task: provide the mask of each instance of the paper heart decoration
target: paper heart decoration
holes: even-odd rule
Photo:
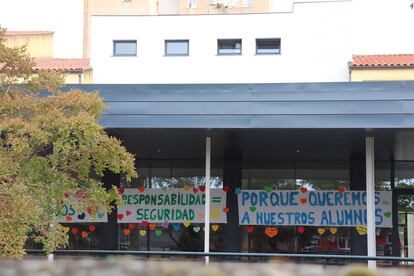
[[[319,234],[319,235],[323,235],[325,233],[325,229],[323,228],[318,228],[317,231]]]
[[[264,189],[265,192],[269,193],[274,189],[270,186],[265,186]]]
[[[255,212],[256,211],[256,207],[252,206],[249,208],[251,212]]]
[[[88,233],[86,231],[82,231],[81,234],[82,238],[87,238],[88,237]]]
[[[347,189],[343,186],[340,186],[338,189],[339,192],[345,192],[346,190]]]
[[[157,229],[156,231],[155,229],[155,234],[156,236],[160,236],[162,234],[162,230],[161,229]]]
[[[94,213],[94,209],[91,207],[87,207],[87,213],[90,214]]]
[[[70,222],[71,220],[72,222],[72,216],[68,215],[66,217],[66,221]]]
[[[198,192],[198,188],[193,188],[193,192],[196,193]]]
[[[118,192],[120,196],[121,195],[124,193],[125,189],[124,187],[120,187],[122,188],[118,188]]]
[[[71,227],[63,227],[63,230],[66,235],[69,231],[71,229],[69,228]]]
[[[231,189],[230,188],[228,185],[224,185],[223,187],[223,191],[226,192],[227,192]]]
[[[147,233],[147,231],[145,230],[140,230],[139,233],[141,236],[145,236]]]
[[[239,195],[241,193],[241,189],[240,188],[236,188],[234,191],[236,195]]]
[[[297,227],[297,232],[301,234],[303,234],[305,231],[305,227],[301,226]]]
[[[305,198],[301,198],[300,201],[302,205],[303,203],[303,205],[307,203],[307,199]]]
[[[153,230],[156,228],[156,225],[152,223],[150,225],[149,223],[149,227],[152,231]]]
[[[219,229],[219,225],[215,224],[214,223],[211,227],[214,232],[218,230]]]
[[[96,230],[96,226],[92,225],[89,225],[88,228],[90,232],[94,232]]]
[[[144,185],[142,185],[138,187],[138,191],[143,192],[144,192],[145,188]]]
[[[183,220],[183,225],[187,228],[190,224],[191,223],[187,220],[185,220],[184,222]]]
[[[357,224],[356,229],[359,235],[366,235],[367,233],[367,227],[364,225],[358,225]]]
[[[181,226],[179,225],[181,224],[173,224],[173,230],[177,232],[180,231]]]
[[[384,212],[384,216],[388,218],[389,217],[393,214],[391,213],[393,212],[388,211]]]
[[[190,186],[186,184],[185,184],[183,188],[185,192],[189,191],[190,190]]]
[[[167,229],[169,226],[169,222],[167,221],[165,221],[161,224],[162,228]]]
[[[301,193],[305,193],[309,190],[305,187],[301,187],[300,189]]]
[[[124,215],[122,214],[117,214],[117,218],[118,220],[122,220],[122,219]]]
[[[224,214],[225,213],[227,213],[231,210],[227,207],[223,209]]]
[[[265,229],[265,233],[268,237],[272,238],[276,236],[278,233],[278,229],[274,227],[269,227]]]
[[[204,186],[200,186],[199,189],[201,192],[205,192],[206,187]]]
[[[126,236],[130,235],[131,231],[130,229],[126,228],[127,229],[123,229],[123,234]]]
[[[129,229],[132,230],[136,228],[136,224],[132,223],[129,223],[128,226]]]
[[[104,212],[100,212],[96,215],[98,215],[98,218],[103,218],[105,214]]]
[[[331,227],[329,230],[331,234],[335,235],[337,232],[337,228],[335,227]]]
[[[133,213],[131,211],[127,210],[126,212],[126,216],[129,216]]]
[[[85,219],[85,215],[86,217],[85,213],[82,213],[80,214],[76,217],[80,220],[81,220]]]
[[[254,229],[253,226],[247,226],[246,231],[247,229],[247,233],[249,233],[249,234],[253,232]]]
[[[71,228],[71,232],[74,236],[75,235],[78,233],[79,229],[75,227],[73,228]]]
[[[215,219],[220,219],[221,215],[220,214],[220,209],[218,207],[214,207],[210,214],[210,218]]]
[[[196,227],[193,227],[193,231],[197,233],[202,229],[198,226],[194,226]]]
[[[197,216],[199,219],[203,219],[204,217],[204,213],[198,213]]]
[[[142,222],[141,220],[141,226],[143,227],[147,227],[148,225],[148,221],[143,220]]]
[[[164,191],[165,191],[169,188],[167,186],[163,186],[162,189]]]

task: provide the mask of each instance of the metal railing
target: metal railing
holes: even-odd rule
[[[130,255],[146,257],[154,256],[165,257],[223,257],[235,259],[246,258],[261,258],[296,259],[311,260],[316,259],[329,261],[332,260],[355,261],[383,261],[395,264],[414,264],[414,258],[389,256],[379,256],[373,257],[357,255],[338,255],[316,254],[300,254],[278,253],[251,253],[229,252],[211,252],[207,253],[203,252],[173,251],[131,251],[109,250],[56,250],[54,253],[55,256],[81,256],[88,255],[99,256],[122,255]],[[45,250],[27,249],[26,251],[29,255],[36,254],[45,254]]]

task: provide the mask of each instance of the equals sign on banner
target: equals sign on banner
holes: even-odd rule
[[[219,196],[213,196],[212,198],[212,202],[215,203],[221,203],[221,197]]]

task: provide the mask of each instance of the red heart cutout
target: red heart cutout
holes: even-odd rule
[[[199,189],[201,192],[205,192],[206,187],[204,186],[200,186]]]
[[[92,214],[93,210],[93,208],[91,207],[87,207],[87,212],[90,214]]]
[[[338,189],[339,192],[345,192],[346,190],[347,189],[343,186],[340,186]]]
[[[90,232],[94,232],[96,230],[96,226],[92,225],[91,224],[88,228]]]
[[[129,225],[128,223],[128,228],[131,230],[135,229],[136,225],[137,224],[131,223]]]
[[[122,188],[118,188],[118,193],[121,195],[124,193],[125,189],[124,187],[120,187]]]
[[[150,225],[149,223],[149,227],[151,230],[155,230],[156,226],[155,224],[151,223]]]
[[[248,226],[246,229],[249,234],[253,232],[254,229],[253,226]]]
[[[307,200],[306,198],[301,198],[300,201],[302,204],[306,204]]]
[[[132,212],[128,210],[126,212],[126,216],[132,215],[131,214]]]
[[[300,190],[302,193],[305,193],[309,190],[305,187],[301,187]]]
[[[123,229],[123,233],[126,237],[127,236],[131,233],[131,230],[127,228],[125,229]]]
[[[143,185],[142,185],[138,187],[138,189],[140,192],[144,192],[145,188]]]
[[[66,221],[72,221],[72,216],[68,215],[66,217]]]
[[[198,189],[197,188],[193,188],[193,192],[196,193],[198,192]]]
[[[299,226],[298,228],[297,226],[297,231],[301,234],[303,234],[305,231],[305,227],[301,226]]]
[[[117,216],[118,220],[122,220],[122,219],[124,215],[122,214],[117,214]]]
[[[227,213],[231,210],[227,207],[223,209],[224,214],[225,213]]]
[[[71,232],[74,236],[75,235],[78,233],[78,228],[71,228]]]
[[[230,188],[228,185],[224,185],[223,187],[223,191],[226,192],[227,192],[231,189]]]
[[[146,227],[148,226],[148,221],[145,221],[145,220],[141,222],[141,226]]]

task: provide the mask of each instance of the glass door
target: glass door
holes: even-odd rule
[[[406,190],[401,193],[397,193],[398,222],[398,243],[400,250],[399,255],[402,257],[414,257],[414,190]]]

